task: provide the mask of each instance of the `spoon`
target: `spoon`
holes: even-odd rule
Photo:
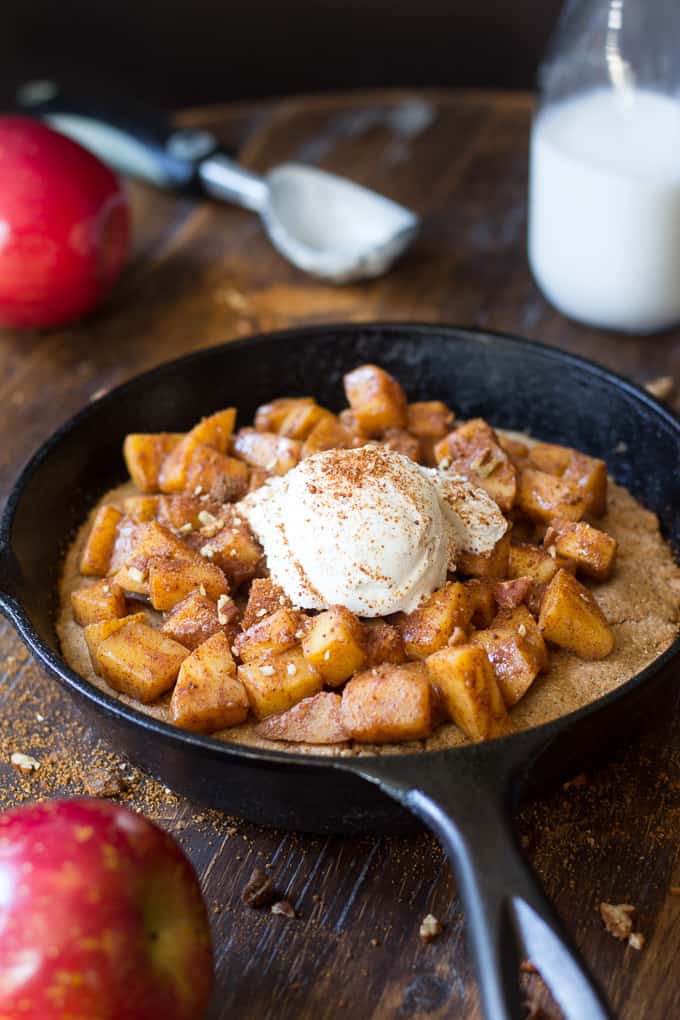
[[[16,96],[21,109],[46,120],[56,129],[74,139],[115,169],[166,189],[204,194],[257,212],[272,244],[287,259],[304,272],[337,285],[384,274],[411,243],[418,232],[418,218],[412,211],[376,192],[317,168],[292,162],[277,166],[261,177],[239,165],[220,149],[217,139],[209,131],[169,128],[158,114],[139,110],[120,109],[64,96],[53,81],[31,81],[20,88]]]

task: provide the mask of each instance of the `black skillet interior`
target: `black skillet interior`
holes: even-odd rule
[[[614,476],[657,513],[676,552],[680,549],[680,475],[677,470],[680,446],[677,420],[645,393],[583,361],[530,342],[487,333],[435,325],[357,324],[293,330],[216,347],[159,367],[121,387],[86,408],[47,443],[28,466],[8,502],[0,531],[0,588],[14,597],[4,597],[5,607],[51,673],[81,694],[80,707],[107,729],[118,747],[159,777],[194,798],[259,821],[310,831],[397,831],[413,828],[413,818],[376,788],[347,773],[336,773],[333,781],[337,796],[327,797],[329,769],[305,760],[305,783],[293,783],[300,759],[283,754],[260,755],[174,730],[126,708],[76,677],[60,659],[54,627],[57,582],[64,546],[99,495],[125,477],[120,445],[126,432],[183,430],[204,414],[229,404],[238,405],[241,423],[250,421],[257,405],[277,395],[313,393],[320,402],[336,410],[344,404],[342,374],[363,361],[376,361],[395,374],[412,399],[444,399],[461,417],[484,416],[496,424],[572,445],[606,459]],[[550,741],[564,747],[556,768],[540,768],[543,782],[572,767],[574,747],[561,723],[550,728]],[[546,739],[522,734],[498,745],[512,744],[512,760],[529,758]],[[465,748],[468,757],[488,753]]]

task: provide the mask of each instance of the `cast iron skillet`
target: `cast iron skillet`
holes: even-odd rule
[[[216,347],[164,365],[112,391],[65,424],[32,458],[11,494],[0,525],[0,606],[47,671],[76,695],[84,714],[106,732],[115,745],[147,770],[191,798],[260,823],[313,832],[404,832],[412,827],[414,814],[437,833],[450,855],[459,881],[487,1020],[520,1020],[517,961],[526,954],[537,965],[569,1020],[604,1020],[609,1011],[522,857],[513,834],[511,810],[521,789],[554,783],[580,770],[613,732],[617,735],[674,669],[680,641],[620,689],[588,707],[541,727],[486,744],[414,755],[330,759],[246,748],[183,732],[128,708],[78,677],[61,658],[54,626],[57,582],[65,544],[100,495],[125,477],[120,445],[126,432],[188,429],[200,416],[233,402],[247,422],[259,404],[277,395],[313,393],[322,404],[338,409],[343,404],[342,373],[365,361],[378,362],[401,379],[411,399],[443,399],[465,417],[482,415],[497,424],[570,445],[606,459],[614,476],[657,513],[677,555],[680,543],[680,422],[661,404],[626,381],[575,357],[519,339],[435,325],[353,324],[282,332]]]

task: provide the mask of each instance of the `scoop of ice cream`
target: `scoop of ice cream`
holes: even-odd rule
[[[339,603],[361,616],[376,617],[414,609],[423,599],[445,583],[447,572],[455,569],[457,549],[480,553],[490,551],[507,529],[507,523],[490,496],[461,479],[420,465],[383,446],[369,445],[353,450],[332,450],[308,457],[286,475],[271,479],[241,502],[240,509],[263,546],[271,577],[297,606],[318,610]]]

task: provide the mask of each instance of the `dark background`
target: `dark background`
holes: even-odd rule
[[[80,92],[113,94],[169,108],[224,100],[346,88],[398,85],[453,85],[512,88],[531,87],[540,55],[562,4],[560,0],[239,0],[48,0],[0,0],[0,100],[6,108],[19,82],[38,77],[51,77]]]

